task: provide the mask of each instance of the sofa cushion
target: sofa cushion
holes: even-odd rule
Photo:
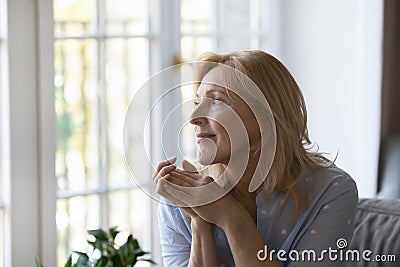
[[[400,199],[391,200],[385,199],[360,199],[355,219],[355,232],[349,249],[356,249],[361,253],[366,250],[369,250],[373,253],[368,257],[372,260],[370,262],[364,261],[361,258],[360,262],[353,262],[352,266],[400,266]],[[391,262],[388,261],[384,262],[373,261],[378,254],[383,256],[377,256],[381,259],[392,257],[387,255],[395,255],[395,263],[393,258],[390,258]]]

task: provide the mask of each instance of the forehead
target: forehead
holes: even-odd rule
[[[199,86],[197,90],[197,94],[203,94],[211,92],[217,92],[221,93],[228,94],[237,90],[238,85],[233,86],[231,76],[233,74],[228,72],[230,71],[225,69],[227,68],[215,67],[206,73],[202,79]]]
[[[197,93],[198,96],[204,96],[208,93],[215,92],[223,93],[232,99],[237,97],[246,103],[261,102],[262,105],[267,104],[264,96],[261,91],[253,81],[247,76],[241,72],[231,67],[221,64],[207,72],[202,79],[198,88]]]

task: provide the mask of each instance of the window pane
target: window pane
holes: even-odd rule
[[[96,28],[96,0],[75,0],[71,1],[61,0],[54,0],[53,4],[54,10],[55,31],[55,35],[58,36],[63,35],[74,36],[93,33]]]
[[[249,32],[250,28],[250,1],[225,0],[220,0],[219,3],[218,23],[219,31],[224,34],[229,33],[229,34],[240,33],[244,33]]]
[[[148,52],[149,42],[146,38],[133,38],[131,39],[111,39],[106,42],[106,67],[107,111],[109,164],[108,168],[109,180],[110,185],[118,185],[130,183],[132,182],[124,160],[123,150],[123,127],[125,116],[129,103],[133,96],[133,94],[146,80],[149,75],[149,56]],[[142,155],[138,155],[135,161],[143,161],[142,167],[146,165],[146,158]],[[144,129],[136,129],[140,132]],[[142,175],[146,175],[143,171]]]
[[[138,239],[139,243],[144,250],[150,250],[150,230],[151,220],[150,222],[151,211],[150,207],[151,203],[151,199],[141,189],[133,189],[135,190],[113,192],[109,194],[109,206],[110,210],[109,217],[109,222],[110,226],[118,226],[118,229],[122,232],[118,238],[117,242],[121,244],[125,242],[130,232],[134,238]]]
[[[272,10],[271,4],[271,0],[258,0],[253,2],[250,4],[254,4],[251,7],[251,13],[254,13],[252,12],[256,13],[254,15],[256,19],[255,26],[262,32],[266,35],[269,32],[270,28],[270,17],[272,14],[272,12],[276,12],[276,10]],[[251,18],[252,17],[254,16],[251,14]]]
[[[59,192],[69,194],[63,190],[69,190],[84,194],[88,190],[100,190],[97,194],[57,200],[58,258],[58,265],[61,266],[71,250],[87,251],[87,230],[101,226],[106,228],[112,225],[132,233],[140,240],[143,248],[149,250],[151,241],[148,233],[143,231],[150,225],[150,214],[141,210],[147,206],[143,204],[144,200],[151,201],[140,190],[124,191],[126,193],[107,193],[108,186],[131,186],[132,181],[125,164],[123,152],[123,125],[126,111],[133,94],[145,81],[149,76],[150,63],[149,50],[149,0],[55,0],[54,5],[56,39],[55,44],[55,73],[56,101],[55,106],[57,115],[58,133],[56,160],[57,183]],[[148,165],[146,158],[141,155],[136,161],[142,161]],[[143,167],[143,176],[148,175]],[[113,201],[122,199],[125,203]],[[134,213],[131,209],[139,210]],[[124,212],[117,212],[122,208]]]
[[[148,6],[149,0],[105,0],[106,14],[106,32],[109,34],[148,34]]]
[[[181,38],[181,52],[183,59],[188,60],[195,60],[199,57],[198,56],[205,52],[213,51],[213,45],[212,38],[208,37],[196,37],[198,38],[185,36]]]
[[[4,77],[4,71],[7,67],[4,60],[6,55],[4,39],[5,39],[5,27],[4,23],[6,18],[5,1],[0,0],[0,130],[1,128],[0,135],[0,267],[4,266],[4,246],[6,246],[4,238],[4,214],[3,206],[4,190],[4,180],[7,176],[5,175],[4,166],[4,156],[9,156],[4,154],[4,143],[5,141],[3,135],[9,128],[5,125],[5,121],[4,119],[8,112],[5,109],[4,101],[7,101],[4,96],[5,90],[8,90]]]
[[[77,190],[89,188],[97,186],[99,182],[100,169],[99,128],[99,110],[97,78],[97,43],[93,40],[60,40],[55,42],[55,86],[56,90],[55,95],[56,99],[55,106],[58,130],[57,139],[56,164],[57,184],[59,189],[68,189]]]
[[[181,30],[182,34],[194,33],[201,34],[205,33],[210,34],[212,30],[212,13],[213,15],[212,9],[214,4],[212,0],[204,0],[200,1],[196,0],[181,0]]]
[[[58,266],[63,266],[72,250],[87,252],[89,247],[86,240],[88,239],[87,230],[95,229],[99,228],[100,208],[99,200],[98,196],[86,196],[84,197],[76,197],[69,199],[61,199],[57,200],[57,210],[56,217],[58,241],[57,257],[58,262]]]
[[[220,38],[218,42],[218,47],[215,51],[223,53],[227,52],[234,51],[251,49],[251,40],[250,36],[234,36],[232,37]]]

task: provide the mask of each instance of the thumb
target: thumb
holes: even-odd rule
[[[186,160],[183,160],[182,162],[182,166],[183,170],[190,172],[196,172],[197,174],[197,168],[192,164]]]

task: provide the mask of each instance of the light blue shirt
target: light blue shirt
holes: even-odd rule
[[[308,208],[297,220],[293,219],[295,208],[293,199],[289,197],[284,205],[280,206],[284,193],[274,192],[270,199],[266,198],[265,192],[261,191],[256,197],[257,213],[257,228],[262,236],[269,250],[283,251],[278,258],[274,253],[275,259],[279,261],[282,266],[344,266],[345,257],[341,257],[338,248],[346,248],[350,243],[354,228],[354,220],[358,199],[358,194],[355,182],[349,175],[339,168],[333,166],[328,168],[320,168],[308,171],[300,179],[298,185],[299,192],[308,198]],[[158,210],[158,218],[160,230],[163,262],[165,267],[176,267],[187,266],[189,261],[192,235],[190,225],[181,209],[175,206],[166,204],[160,204]],[[215,241],[219,266],[230,267],[235,265],[225,233],[219,228],[215,226]],[[309,262],[307,257],[313,257],[309,250],[315,251],[316,261]],[[304,254],[304,261],[299,253],[308,249],[308,255]],[[322,252],[323,250],[332,251],[331,256]],[[239,236],[246,233],[238,233]],[[299,260],[295,259],[299,255]]]

